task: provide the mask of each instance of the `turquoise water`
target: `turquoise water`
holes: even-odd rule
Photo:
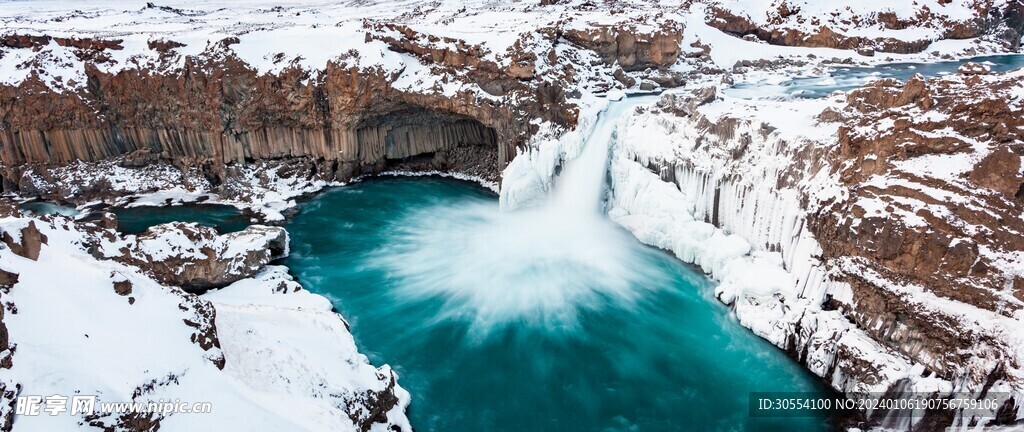
[[[348,320],[359,347],[375,365],[389,364],[399,373],[401,385],[413,394],[408,414],[418,431],[753,431],[830,430],[825,418],[748,419],[749,391],[825,391],[820,382],[774,347],[742,328],[712,295],[713,285],[707,278],[663,252],[642,245],[606,220],[582,224],[563,224],[529,213],[501,214],[495,196],[472,184],[435,178],[373,180],[323,192],[300,204],[300,211],[287,223],[293,250],[285,262],[305,287],[328,297]]]
[[[113,208],[109,210],[117,215],[119,231],[128,234],[139,234],[154,225],[171,222],[195,222],[201,225],[217,228],[220,234],[244,230],[252,222],[241,211],[232,206],[215,204],[185,204],[173,206],[146,206],[123,208]]]
[[[1024,55],[1020,54],[985,56],[959,60],[928,63],[893,63],[862,67],[841,67],[827,76],[803,77],[790,79],[779,82],[740,83],[726,89],[726,93],[736,97],[749,98],[777,98],[781,97],[822,98],[836,91],[848,91],[859,87],[872,80],[890,78],[905,81],[918,72],[926,77],[932,77],[955,74],[960,66],[969,61],[988,65],[993,72],[1003,72],[1024,67]]]
[[[73,217],[77,216],[81,213],[76,208],[69,206],[60,205],[45,201],[30,201],[19,204],[19,208],[32,213],[44,215],[47,214],[58,214]]]

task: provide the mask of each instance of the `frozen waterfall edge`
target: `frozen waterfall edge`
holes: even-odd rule
[[[713,93],[693,96],[668,95],[657,104],[673,114],[646,112],[634,116],[628,111],[617,122],[619,134],[613,143],[608,168],[610,173],[608,216],[646,244],[670,251],[682,261],[697,265],[717,281],[716,297],[730,307],[741,324],[783,350],[836,390],[853,397],[884,393],[978,394],[985,391],[1003,391],[1020,401],[1022,390],[1003,380],[985,390],[966,377],[941,378],[902,353],[878,342],[832,306],[836,302],[853,303],[851,285],[832,276],[820,258],[823,249],[808,228],[808,217],[821,203],[845,193],[823,156],[827,150],[813,144],[835,136],[835,127],[803,123],[807,136],[782,133],[755,118],[711,122],[695,108],[716,98]],[[580,127],[555,139],[538,140],[509,164],[501,190],[501,205],[506,210],[533,205],[550,192],[559,165],[581,149],[587,135],[596,129],[593,120],[602,107],[598,100],[581,119]],[[800,120],[810,120],[823,108],[816,104],[794,105]],[[957,412],[953,424],[963,426],[975,420]],[[900,427],[905,419],[884,419],[886,426]],[[701,142],[710,130],[721,142]],[[690,145],[679,145],[679,140],[690,140]]]

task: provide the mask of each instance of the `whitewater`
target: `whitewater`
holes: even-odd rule
[[[636,241],[631,235],[604,217],[602,204],[607,191],[606,177],[609,152],[618,118],[627,110],[656,100],[656,96],[639,96],[612,103],[602,114],[578,156],[567,162],[548,201],[537,207],[504,212],[490,203],[471,203],[449,207],[426,208],[408,218],[422,222],[399,225],[392,242],[374,253],[371,264],[386,270],[403,281],[395,295],[403,299],[446,298],[445,307],[440,319],[458,318],[472,322],[475,331],[485,333],[494,327],[514,322],[543,326],[569,327],[578,325],[578,310],[601,307],[608,299],[628,306],[642,296],[644,283],[664,276],[644,271],[640,259],[628,246]]]

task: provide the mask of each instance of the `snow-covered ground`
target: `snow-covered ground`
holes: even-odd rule
[[[62,39],[0,44],[0,86],[17,86],[37,77],[49,91],[87,92],[87,66],[109,74],[136,68],[156,74],[180,72],[191,60],[236,58],[260,74],[276,74],[292,66],[303,69],[311,80],[332,63],[385,75],[396,90],[451,96],[468,91],[480,100],[516,107],[515,95],[495,96],[463,77],[465,70],[442,70],[381,40],[406,37],[385,24],[400,24],[418,33],[416,42],[441,51],[465,45],[482,51],[482,59],[508,69],[527,53],[536,57],[536,77],[574,78],[563,85],[579,115],[573,131],[536,118],[535,130],[503,173],[500,203],[505,210],[534,205],[550,192],[562,163],[577,156],[609,101],[639,90],[646,76],[637,71],[623,72],[634,84],[612,77],[618,66],[604,64],[597,53],[569,43],[557,33],[613,25],[626,27],[641,38],[661,29],[682,29],[681,57],[664,71],[687,77],[682,89],[667,90],[671,97],[710,87],[706,101],[674,103],[623,117],[612,156],[609,216],[646,243],[667,249],[719,279],[718,298],[733,305],[740,322],[780,347],[803,346],[802,361],[838,389],[853,393],[883,391],[900,378],[920,377],[924,367],[878,343],[835,310],[821,310],[825,300],[851,301],[850,286],[834,282],[818,258],[822,248],[806,228],[805,212],[819,202],[845,198],[845,191],[822,158],[837,138],[838,124],[817,122],[815,115],[842,104],[842,97],[796,101],[745,101],[719,93],[734,83],[778,83],[796,76],[825,75],[838,65],[935,60],[997,52],[1003,48],[988,37],[941,40],[942,22],[971,21],[972,1],[918,1],[912,5],[873,0],[848,4],[805,0],[789,3],[801,12],[780,17],[778,1],[567,1],[563,2],[415,1],[182,1],[165,4],[60,0],[46,2],[0,1],[0,36],[30,36],[117,41],[97,59],[93,51]],[[13,348],[13,367],[0,370],[0,382],[22,384],[21,394],[91,391],[105,401],[208,398],[216,408],[211,415],[170,415],[160,422],[169,429],[354,429],[367,392],[385,391],[393,375],[387,367],[373,368],[357,351],[344,324],[323,298],[304,292],[279,266],[199,297],[157,283],[134,267],[93,257],[84,239],[101,238],[59,218],[34,221],[48,238],[36,262],[0,248],[0,269],[21,275],[16,285],[1,294],[8,307],[3,317]],[[213,187],[204,173],[158,164],[132,169],[112,160],[55,167],[45,179],[28,170],[23,182],[41,195],[63,197],[87,193],[82,185],[107,185],[116,205],[157,205],[205,200],[252,209],[269,221],[280,221],[297,196],[334,184],[330,179],[309,178],[265,160],[237,166],[230,187]],[[824,23],[847,36],[933,41],[918,54],[902,54],[774,45],[722,32],[708,22],[712,7],[748,17],[754,24],[810,32]],[[919,158],[899,165],[906,173],[938,173],[952,182],[979,156]],[[214,310],[219,347],[204,348],[192,341],[198,330],[181,321]],[[16,421],[16,430],[75,430],[85,418],[39,416]],[[926,7],[933,18],[900,29],[880,24],[880,14],[890,13],[898,21],[911,21]],[[408,430],[403,410],[410,396],[395,386],[398,401],[386,418]],[[1020,319],[1001,316],[983,323],[1013,336]],[[950,390],[950,382],[922,377],[911,384],[920,390]],[[6,218],[0,224],[5,233],[21,233],[27,218]],[[873,380],[842,372],[856,368],[872,371]],[[132,283],[130,298],[114,291],[124,280]],[[95,420],[109,426],[124,420],[105,416]],[[864,201],[865,210],[886,210],[879,203]],[[922,307],[944,306],[941,302],[925,300]]]
[[[375,369],[359,354],[343,320],[333,310],[328,300],[303,290],[280,266],[269,266],[254,276],[200,296],[157,283],[139,268],[96,257],[112,254],[127,240],[111,231],[72,222],[63,216],[35,219],[13,216],[0,220],[3,233],[20,233],[31,222],[46,238],[35,259],[16,254],[11,247],[0,248],[0,270],[18,275],[0,294],[6,309],[3,320],[10,364],[0,368],[0,381],[6,385],[5,401],[17,396],[97,396],[96,408],[107,402],[210,402],[210,413],[76,414],[64,413],[14,416],[14,431],[55,431],[88,429],[92,426],[122,429],[134,421],[135,427],[170,430],[352,430],[386,430],[390,424],[411,431],[404,412],[410,396],[394,383],[395,376],[386,365]],[[378,393],[392,392],[397,398],[382,424],[371,420]],[[154,240],[141,246],[160,246],[166,259],[174,259],[169,239],[162,244]],[[234,248],[262,247],[242,237],[235,238]],[[9,416],[14,404],[3,403],[2,416]],[[14,238],[14,244],[28,240]]]
[[[309,71],[323,70],[329,62],[380,70],[395,76],[392,87],[413,91],[436,91],[449,95],[468,90],[492,98],[473,84],[444,80],[410,54],[395,52],[377,37],[397,36],[392,29],[373,27],[379,23],[396,23],[439,40],[423,41],[440,49],[453,47],[452,39],[483,48],[486,58],[505,68],[514,62],[512,52],[525,51],[543,58],[551,48],[566,54],[564,46],[552,45],[537,31],[547,28],[586,30],[601,25],[629,26],[637,35],[648,34],[663,26],[685,29],[681,49],[687,53],[700,53],[702,45],[710,46],[710,64],[729,72],[738,62],[781,59],[800,60],[806,64],[786,71],[790,75],[808,74],[827,63],[846,61],[871,64],[888,61],[907,61],[992,52],[1001,48],[984,39],[940,40],[941,25],[930,21],[908,29],[886,29],[875,23],[870,28],[851,24],[853,17],[872,17],[881,12],[891,12],[900,19],[913,19],[914,12],[924,9],[951,20],[968,20],[972,10],[967,1],[945,2],[930,0],[913,8],[881,2],[858,2],[855,7],[842,8],[825,2],[800,2],[801,14],[787,18],[788,28],[807,28],[821,16],[846,26],[840,29],[853,37],[865,32],[877,37],[935,39],[922,53],[868,56],[849,50],[769,45],[732,36],[708,25],[707,6],[727,8],[758,23],[769,19],[776,5],[765,2],[696,2],[690,7],[674,2],[623,0],[597,5],[585,0],[572,0],[543,6],[537,2],[447,1],[330,2],[321,0],[290,2],[251,0],[243,2],[180,0],[166,4],[140,2],[62,1],[4,1],[0,13],[3,35],[48,36],[55,38],[91,38],[119,41],[116,48],[105,50],[104,60],[91,62],[101,71],[112,73],[127,69],[143,69],[164,73],[182,68],[188,56],[212,58],[235,55],[261,74],[278,72],[294,65]],[[0,84],[17,85],[34,73],[54,91],[80,90],[87,82],[80,49],[51,40],[35,48],[0,47]],[[684,58],[673,68],[686,73],[697,69],[700,65]],[[765,75],[754,72],[748,80],[767,79]],[[154,44],[171,41],[175,42],[166,50]],[[237,38],[237,43],[221,44],[227,38]]]
[[[449,96],[460,90],[479,91],[474,85],[444,82],[413,55],[391,51],[384,42],[366,37],[369,33],[395,37],[394,31],[371,28],[377,22],[403,23],[414,31],[442,38],[453,38],[486,49],[486,58],[506,67],[511,62],[509,52],[518,41],[520,50],[540,43],[532,32],[544,27],[583,28],[597,24],[631,23],[644,33],[643,23],[652,21],[647,12],[651,4],[643,1],[621,2],[616,9],[622,13],[610,14],[606,8],[579,8],[580,1],[544,7],[532,2],[507,3],[484,1],[446,1],[427,4],[414,1],[374,2],[351,1],[347,2],[313,1],[290,2],[256,1],[237,2],[179,1],[167,6],[147,7],[147,2],[48,2],[4,2],[0,18],[5,34],[110,39],[121,41],[108,60],[95,65],[105,72],[116,73],[127,68],[142,68],[162,72],[183,68],[186,57],[235,55],[261,74],[280,72],[284,67],[298,66],[310,71],[323,70],[329,61],[370,69],[379,69],[397,77],[392,84],[397,89],[417,91],[436,89]],[[54,90],[74,90],[85,85],[84,69],[75,48],[52,41],[38,49],[3,48],[0,60],[0,84],[16,85],[35,73]],[[173,41],[180,45],[162,53],[149,45],[155,41]],[[239,39],[228,47],[219,43],[226,38]],[[452,44],[444,39],[434,42],[439,48]]]
[[[175,205],[197,202],[229,205],[254,212],[264,222],[280,222],[284,220],[283,211],[294,208],[298,197],[319,191],[328,186],[342,184],[337,182],[319,178],[311,178],[282,171],[288,165],[262,161],[236,167],[227,184],[216,189],[198,169],[180,169],[163,162],[138,168],[122,166],[118,159],[89,163],[79,162],[47,170],[45,179],[28,170],[24,176],[24,184],[41,196],[78,197],[96,195],[96,199],[76,200],[82,216],[100,204],[126,207]],[[98,185],[102,185],[101,193],[94,193]]]

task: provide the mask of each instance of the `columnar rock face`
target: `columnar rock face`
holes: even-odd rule
[[[383,155],[377,141],[361,142],[362,123],[369,117],[387,115],[397,116],[408,110],[437,111],[432,119],[448,138],[440,139],[426,132],[418,150],[430,152],[462,144],[497,146],[496,126],[508,134],[507,115],[486,104],[478,107],[472,98],[447,98],[404,95],[390,87],[385,77],[331,65],[325,72],[320,83],[301,84],[311,77],[298,70],[288,70],[277,76],[259,76],[236,58],[217,62],[194,63],[188,60],[180,74],[158,75],[143,71],[126,71],[111,75],[92,68],[86,69],[87,89],[79,93],[56,93],[37,80],[27,80],[16,87],[0,86],[0,115],[5,119],[0,157],[5,164],[42,163],[64,164],[77,160],[96,161],[145,149],[172,159],[211,160],[222,163],[299,156],[368,164],[378,163]],[[443,123],[460,114],[456,123],[474,124],[468,128]],[[486,120],[491,126],[486,126],[469,115]]]
[[[1001,407],[983,422],[1008,423],[1021,417],[1020,401],[1024,391],[1024,326],[1024,279],[1019,258],[1024,251],[1022,144],[1021,71],[989,75],[968,64],[959,75],[927,80],[917,75],[904,83],[886,79],[823,102],[783,102],[717,101],[701,90],[683,98],[668,94],[654,111],[631,119],[613,168],[613,215],[644,241],[671,250],[723,280],[715,294],[733,307],[741,322],[789,352],[841,392],[951,392],[1002,396]],[[971,423],[951,411],[928,414],[926,429]],[[712,236],[705,223],[721,230]],[[742,278],[757,273],[755,284]]]
[[[360,160],[370,163],[383,159],[390,160],[407,158],[418,155],[453,149],[462,146],[497,146],[496,132],[471,119],[451,116],[445,117],[425,110],[395,112],[364,121],[355,132],[356,147]]]

